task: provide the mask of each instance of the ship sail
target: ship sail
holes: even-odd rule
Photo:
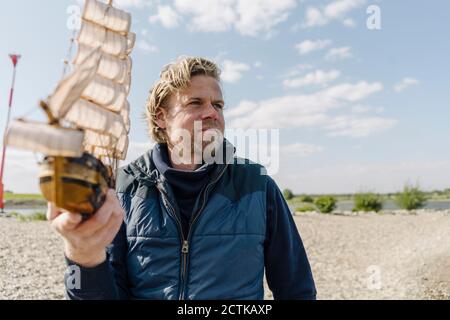
[[[82,23],[78,39],[78,51],[73,63],[76,69],[94,49],[99,48],[101,56],[95,76],[83,92],[80,98],[63,119],[73,124],[90,131],[85,134],[84,146],[86,150],[101,158],[125,159],[128,147],[128,135],[130,127],[129,111],[130,107],[127,98],[130,89],[132,61],[129,56],[135,44],[135,34],[130,32],[131,22],[131,14],[97,0],[86,0],[82,18]]]
[[[89,84],[89,83],[93,81],[96,74],[100,57],[99,49],[91,51],[90,55],[87,55],[80,66],[74,70],[74,72],[58,84],[57,88],[52,96],[50,96],[48,105],[53,116],[58,119],[63,118],[73,105],[79,98]]]
[[[47,100],[49,114],[56,120],[57,125],[52,126],[21,120],[14,122],[9,129],[6,138],[6,144],[55,156],[79,156],[83,150],[103,160],[114,161],[125,159],[128,147],[128,135],[130,128],[130,106],[127,98],[130,91],[132,62],[130,56],[135,43],[135,34],[130,32],[131,22],[131,14],[98,0],[85,0],[80,30],[77,39],[77,52],[72,62],[74,71],[59,83],[54,92]],[[63,128],[67,124],[71,128]]]
[[[102,58],[99,65],[98,72],[99,75],[107,79],[112,80],[120,84],[126,84],[131,66],[131,59],[129,58],[121,59],[109,54],[103,53]],[[79,43],[79,49],[76,57],[73,62],[74,65],[79,65],[92,51],[92,47],[87,46]]]
[[[88,21],[91,21],[106,28],[114,31],[118,33],[129,33],[131,25],[131,15],[128,13],[110,6],[110,5],[97,1],[92,0],[88,0],[85,4],[83,15],[83,18]]]
[[[82,131],[68,128],[60,128],[42,123],[34,122],[28,122],[17,120],[11,123],[9,130],[15,134],[8,134],[6,143],[11,146],[45,154],[51,156],[80,157],[83,152],[83,143],[84,135]]]

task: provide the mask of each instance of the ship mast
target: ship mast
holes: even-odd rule
[[[64,60],[63,61],[64,66],[63,69],[62,76],[60,81],[62,81],[64,78],[66,76],[69,65],[69,59],[71,58],[72,54],[72,50],[75,42],[76,30],[73,30],[71,37],[69,46],[67,54]]]

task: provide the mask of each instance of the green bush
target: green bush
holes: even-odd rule
[[[306,212],[317,211],[317,208],[315,206],[311,205],[304,205],[304,206],[296,208],[295,212]]]
[[[40,212],[35,212],[35,213],[28,215],[19,214],[15,213],[11,214],[11,216],[17,218],[19,221],[24,222],[41,221],[45,221],[47,220],[46,215],[46,213]]]
[[[450,189],[445,189],[443,192],[443,193],[446,198],[450,198]]]
[[[395,200],[396,204],[402,209],[411,210],[418,209],[424,207],[427,201],[427,197],[420,189],[419,185],[413,186],[409,184],[405,184],[403,191],[397,194]]]
[[[15,212],[12,212],[8,213],[9,218],[10,217],[17,218],[21,215],[19,213]]]
[[[283,191],[283,195],[286,200],[292,200],[290,199],[294,198],[294,196],[293,192],[289,189],[284,189]]]
[[[11,192],[9,193],[5,193],[5,200],[44,200],[43,195],[41,194],[16,194]]]
[[[354,206],[353,211],[363,211],[367,212],[369,211],[373,211],[377,212],[381,210],[383,206],[383,200],[381,196],[377,194],[371,193],[359,193],[354,196]]]
[[[313,203],[314,201],[314,200],[311,196],[305,195],[303,196],[301,196],[300,199],[301,202],[309,203]]]
[[[319,196],[314,202],[314,203],[321,213],[329,213],[333,211],[336,207],[336,202],[337,202],[335,198],[331,196]]]

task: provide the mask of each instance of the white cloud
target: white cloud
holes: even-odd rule
[[[357,105],[351,108],[352,112],[356,114],[362,114],[372,112],[376,113],[380,113],[384,111],[384,108],[382,107],[373,108],[369,106],[363,105]]]
[[[149,6],[153,4],[153,1],[149,0],[114,0],[113,5],[121,8],[134,7],[140,8],[145,6]]]
[[[352,112],[359,114],[364,113],[366,113],[370,111],[371,109],[370,107],[362,105],[359,105],[352,107]]]
[[[39,168],[38,169],[37,159],[33,153],[28,151],[24,151],[8,147],[6,155],[4,175],[4,184],[5,190],[9,190],[18,193],[38,193],[40,192],[38,180]]]
[[[179,24],[180,17],[177,12],[173,10],[170,6],[158,6],[157,10],[157,14],[149,17],[149,21],[152,23],[157,23],[157,22],[161,23],[162,26],[169,29],[176,28]]]
[[[352,19],[345,19],[343,22],[344,26],[351,28],[356,26],[356,22]]]
[[[351,11],[358,8],[364,4],[366,0],[335,0],[330,3],[324,7],[319,8],[313,7],[309,7],[306,12],[306,21],[304,27],[308,28],[312,27],[323,26],[328,24],[334,20],[340,20],[346,26],[350,27],[354,26],[354,21],[350,19],[346,19],[346,15]]]
[[[378,117],[374,117],[364,118],[352,116],[339,116],[331,119],[329,124],[325,126],[325,129],[329,131],[330,136],[364,137],[378,132],[382,132],[394,126],[397,122],[395,119],[389,119]]]
[[[137,48],[145,53],[154,53],[159,52],[159,48],[155,46],[150,44],[146,41],[145,40],[142,40],[138,41],[136,46]]]
[[[284,87],[289,88],[297,88],[306,86],[311,85],[324,85],[336,79],[340,76],[340,72],[336,70],[332,70],[328,72],[320,70],[317,70],[313,72],[305,75],[306,76],[291,79],[287,79],[283,81]]]
[[[113,6],[122,9],[134,8],[138,8],[149,7],[153,5],[156,0],[114,0],[113,2]],[[76,0],[79,5],[83,7],[85,0]]]
[[[284,74],[280,75],[281,78],[290,78],[295,77],[302,74],[304,71],[313,69],[313,66],[309,64],[298,64],[290,69],[289,71]]]
[[[128,150],[126,159],[123,161],[121,161],[120,166],[124,166],[135,160],[152,148],[155,144],[154,142],[130,142]]]
[[[225,60],[222,64],[223,65],[222,70],[221,79],[226,82],[233,83],[237,82],[238,81],[242,78],[242,74],[247,71],[250,70],[250,66],[244,63],[229,60]]]
[[[349,127],[354,128],[356,124],[333,126],[336,116],[331,114],[331,111],[338,111],[352,103],[362,100],[379,91],[383,88],[382,84],[377,82],[373,83],[368,83],[363,81],[355,84],[344,83],[307,95],[289,95],[257,102],[251,101],[242,101],[237,107],[229,109],[226,113],[227,122],[229,127],[246,129],[251,128],[296,128],[311,127],[326,130],[327,133],[340,132]],[[379,124],[371,120],[365,122],[367,126]],[[362,129],[358,129],[362,133]]]
[[[400,83],[399,83],[394,86],[394,90],[397,92],[399,92],[403,91],[409,87],[414,85],[418,85],[420,82],[420,81],[414,78],[408,77],[404,78],[403,78]]]
[[[383,89],[383,85],[378,82],[370,84],[364,81],[362,81],[356,84],[352,84],[346,83],[337,85],[333,87],[327,89],[322,92],[325,95],[334,99],[341,99],[349,102],[353,102],[361,100]]]
[[[240,102],[239,107],[226,110],[226,116],[234,118],[238,117],[242,117],[253,112],[257,107],[258,109],[258,103],[246,100],[244,100]]]
[[[324,151],[324,147],[310,144],[297,143],[293,143],[295,144],[286,145],[281,147],[280,149],[280,153],[282,157],[293,157],[291,158],[307,157]]]
[[[175,0],[175,8],[179,13],[191,18],[187,25],[192,31],[215,32],[219,32],[228,31],[236,21],[237,17],[234,6],[235,0],[218,0],[214,1],[206,0]]]
[[[236,29],[243,35],[255,36],[262,32],[270,32],[275,26],[284,21],[287,20],[290,10],[296,6],[296,0],[238,0],[236,10],[239,17],[235,24]]]
[[[234,29],[243,35],[247,36],[270,35],[275,27],[282,22],[287,20],[290,10],[296,6],[296,0],[280,0],[276,1],[270,0],[217,0],[213,1],[209,0],[174,0],[175,10],[182,15],[188,20],[188,27],[191,31],[212,32],[222,32]]]
[[[351,52],[351,48],[347,46],[348,47],[344,47],[334,48],[330,49],[326,55],[326,59],[331,61],[340,60],[348,58],[352,56]]]
[[[300,55],[304,55],[327,47],[331,44],[331,40],[326,39],[328,40],[315,40],[317,41],[310,40],[306,40],[300,43],[295,46]]]
[[[361,6],[364,2],[365,1],[359,0],[337,0],[332,2],[326,6],[325,7],[323,11],[324,15],[328,18],[333,19],[341,18],[346,15],[349,11],[353,10]]]
[[[306,12],[306,22],[305,26],[307,27],[322,26],[327,24],[328,23],[328,19],[324,16],[320,10],[314,7],[309,7]]]

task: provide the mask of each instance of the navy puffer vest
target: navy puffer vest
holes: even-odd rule
[[[250,299],[255,300],[264,298],[263,282],[264,268],[264,244],[266,232],[266,189],[267,179],[262,166],[248,162],[241,164],[242,159],[234,157],[228,164],[218,164],[212,174],[211,179],[194,207],[187,238],[183,234],[179,210],[170,187],[154,167],[150,151],[137,160],[120,170],[118,177],[118,195],[126,213],[125,223],[128,248],[126,263],[132,298],[145,299]]]

